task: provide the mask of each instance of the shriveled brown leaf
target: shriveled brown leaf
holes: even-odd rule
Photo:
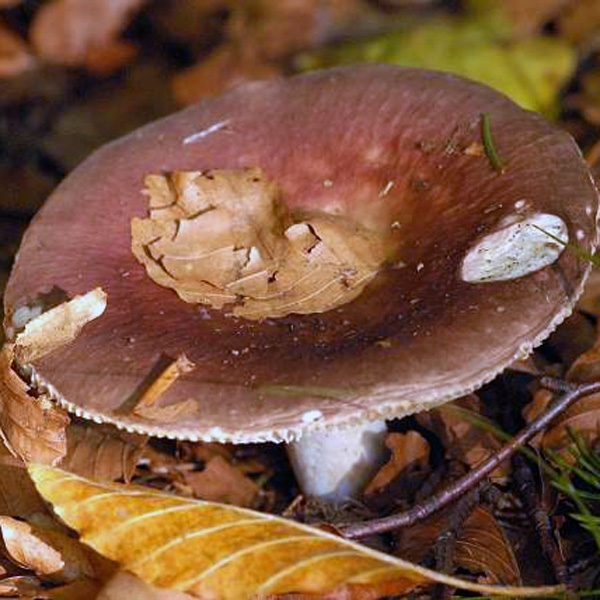
[[[594,346],[579,356],[572,364],[567,372],[566,377],[569,381],[583,383],[597,381],[600,377],[600,343],[597,342]]]
[[[35,60],[24,41],[16,34],[0,23],[0,79],[15,76],[31,68],[35,65]]]
[[[130,480],[136,465],[144,450],[148,436],[122,431],[111,425],[102,425],[78,421],[69,425],[66,430],[67,440],[67,453],[60,463],[61,468],[99,481],[111,481],[121,479]]]
[[[445,448],[448,458],[455,459],[471,467],[475,467],[498,451],[502,444],[499,439],[472,420],[471,415],[475,417],[480,416],[482,403],[474,393],[432,410],[417,414],[416,418],[419,423],[437,434]],[[492,473],[492,477],[502,478],[507,476],[509,464],[503,463]]]
[[[51,63],[69,66],[83,66],[87,64],[89,57],[114,44],[118,35],[126,26],[137,11],[142,7],[146,0],[54,0],[41,6],[35,15],[30,31],[31,40],[34,48],[41,58]]]
[[[17,597],[21,600],[32,600],[45,597],[44,593],[44,589],[41,583],[37,577],[26,575],[16,575],[14,576],[5,578],[0,580],[0,597],[9,597],[13,598]]]
[[[95,574],[87,555],[87,549],[78,541],[58,531],[46,529],[10,517],[0,516],[0,532],[9,558],[22,568],[33,571],[41,580],[56,583],[68,583],[86,576],[91,577]]]
[[[220,456],[215,456],[208,461],[203,471],[193,471],[184,473],[184,480],[192,489],[195,497],[204,500],[229,504],[244,507],[252,507],[259,492],[259,487],[228,461]]]
[[[27,462],[36,461],[55,465],[66,453],[67,448],[65,431],[70,419],[65,411],[43,396],[33,397],[28,394],[28,385],[12,370],[13,350],[12,345],[5,345],[0,352],[0,397],[2,410],[0,412],[0,429],[7,446],[12,453]]]
[[[463,523],[457,539],[454,554],[454,563],[456,568],[463,568],[476,575],[483,575],[483,582],[518,586],[521,582],[520,570],[512,547],[494,516],[487,510],[478,505]],[[397,553],[415,562],[423,560],[433,549],[440,535],[449,522],[449,511],[443,511],[432,518],[402,530],[396,548]]]
[[[484,586],[445,576],[313,528],[277,517],[235,507],[174,497],[147,489],[115,484],[98,484],[60,470],[40,465],[30,465],[30,472],[40,491],[54,506],[55,511],[65,523],[81,532],[83,541],[152,585],[183,591],[197,597],[235,599],[295,592],[325,594],[360,586],[388,594],[404,592],[429,582],[441,582],[458,588],[505,595],[540,595],[556,592],[557,588],[519,588]]]
[[[242,53],[239,48],[233,45],[223,45],[199,63],[179,73],[173,78],[172,85],[175,98],[180,105],[189,105],[206,96],[215,95],[248,81],[268,79],[281,75],[280,69],[262,60],[253,52],[246,50]]]
[[[365,496],[375,494],[391,484],[407,470],[426,470],[428,465],[430,448],[429,443],[417,431],[410,431],[406,433],[388,433],[385,443],[391,454],[387,463],[381,467],[364,491]]]
[[[532,401],[525,406],[522,411],[523,416],[526,422],[530,423],[542,414],[548,407],[554,399],[553,393],[545,389],[539,389],[536,392]],[[539,449],[542,445],[542,441],[547,431],[543,431],[538,434],[531,440],[530,445],[535,448]]]

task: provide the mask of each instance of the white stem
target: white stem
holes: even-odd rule
[[[386,425],[384,419],[359,425],[330,430],[318,431],[306,434],[301,439],[288,444],[288,453],[295,473],[302,491],[307,495],[337,501],[356,496],[360,493],[379,467],[385,454],[385,439]]]

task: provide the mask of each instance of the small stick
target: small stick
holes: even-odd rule
[[[581,397],[594,393],[600,392],[600,382],[576,385],[545,377],[541,379],[541,384],[551,390],[563,392],[548,409],[523,429],[494,455],[445,489],[434,495],[425,502],[407,511],[363,522],[341,525],[337,527],[346,538],[361,538],[386,532],[411,525],[428,517],[442,508],[464,495],[540,432],[547,428],[552,421]]]
[[[491,121],[489,113],[481,113],[481,134],[484,147],[487,156],[494,170],[500,173],[504,173],[504,161],[500,156],[496,148],[491,131]]]

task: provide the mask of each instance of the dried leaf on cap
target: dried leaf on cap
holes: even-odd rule
[[[431,582],[439,582],[460,588],[501,595],[538,595],[555,591],[560,588],[520,588],[484,586],[446,576],[375,551],[319,530],[271,515],[219,504],[188,500],[137,487],[95,483],[69,473],[40,465],[30,465],[30,472],[40,491],[54,506],[55,512],[69,525],[82,533],[83,541],[150,584],[185,592],[197,597],[219,597],[225,600],[256,595],[264,596],[294,592],[315,594],[368,592],[381,595],[401,593]]]
[[[137,463],[143,452],[147,441],[147,436],[123,431],[111,425],[102,425],[77,421],[70,424],[66,429],[67,443],[67,453],[60,463],[61,468],[95,480],[110,481],[122,479],[128,482],[131,478]]]
[[[32,68],[35,64],[35,60],[25,42],[16,34],[4,26],[0,22],[0,79],[17,75],[28,69]]]
[[[455,568],[463,568],[481,577],[480,581],[494,584],[519,585],[521,581],[520,571],[513,548],[496,519],[487,509],[478,506],[469,515],[460,529],[456,543],[454,555]],[[399,534],[395,552],[408,559],[417,562],[423,561],[432,551],[440,535],[448,525],[450,512],[446,510],[427,520],[401,530]]]
[[[28,385],[12,370],[13,350],[12,345],[5,345],[0,352],[0,396],[2,407],[0,414],[0,429],[7,446],[12,453],[27,462],[35,461],[55,465],[66,453],[67,449],[65,429],[69,422],[68,414],[44,395],[35,397],[28,394]]]
[[[46,529],[10,517],[0,516],[0,533],[10,559],[22,568],[34,571],[37,576],[44,581],[55,583],[67,583],[86,576],[90,577],[95,574],[92,564],[88,557],[89,550],[78,541],[58,531]]]
[[[190,486],[195,497],[204,500],[229,504],[244,507],[253,507],[260,490],[256,483],[246,476],[237,468],[221,456],[213,456],[202,471],[192,471],[184,472],[185,483]]]
[[[376,494],[397,482],[402,486],[402,477],[407,471],[413,475],[415,471],[428,472],[430,448],[429,444],[422,435],[415,431],[410,431],[406,433],[387,433],[385,444],[392,454],[387,463],[383,465],[370,482],[364,492],[365,497]]]
[[[30,31],[31,41],[37,53],[46,61],[67,66],[85,66],[92,55],[122,42],[117,41],[117,36],[127,25],[133,16],[144,4],[145,0],[55,0],[45,4],[36,12]]]

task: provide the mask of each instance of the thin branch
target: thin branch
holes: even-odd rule
[[[549,390],[563,392],[548,409],[523,429],[493,456],[442,491],[434,495],[425,502],[407,511],[368,521],[337,526],[338,530],[347,538],[362,538],[409,526],[428,517],[465,494],[497,468],[502,463],[539,433],[547,428],[551,422],[581,397],[594,393],[600,392],[600,382],[585,384],[575,384],[544,377],[540,383]]]

